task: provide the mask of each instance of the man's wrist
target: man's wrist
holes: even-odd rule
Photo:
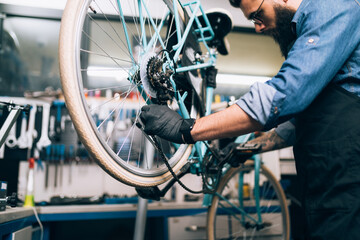
[[[180,131],[182,135],[182,140],[183,138],[184,143],[191,144],[195,143],[195,142],[192,137],[191,132],[192,129],[195,123],[195,119],[184,119],[182,124],[180,128]]]

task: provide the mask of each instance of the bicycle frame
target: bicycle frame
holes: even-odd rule
[[[212,52],[206,42],[214,38],[214,33],[211,27],[208,19],[201,5],[200,0],[192,0],[192,1],[182,5],[183,8],[189,8],[191,15],[183,34],[181,34],[181,31],[177,31],[177,36],[178,42],[173,48],[175,53],[173,58],[175,62],[178,60],[183,47],[192,27],[195,21],[198,29],[194,30],[202,36],[197,40],[203,43],[207,50],[210,54],[210,58],[208,62],[191,66],[185,67],[180,67],[176,68],[176,72],[184,72],[203,68],[207,68],[216,64],[216,54]],[[140,26],[142,35],[141,40],[144,48],[144,52],[148,52],[148,51],[155,41],[159,41],[164,50],[165,48],[165,44],[162,40],[160,34],[160,30],[164,27],[165,19],[170,15],[170,11],[167,12],[160,23],[157,25],[151,17],[148,8],[143,0],[138,0],[138,5]],[[132,50],[130,40],[125,21],[125,19],[120,2],[120,0],[117,0],[117,4],[122,21],[129,52],[130,52],[132,56]],[[144,9],[155,32],[148,43],[147,41],[145,31],[145,20],[146,15],[143,14],[143,9]],[[178,11],[174,10],[174,16],[176,29],[180,29],[180,18]],[[202,26],[198,18],[198,13],[204,16],[205,26]],[[173,9],[177,9],[177,1],[173,1]],[[206,37],[204,35],[206,32],[210,34],[210,36]],[[169,60],[168,64],[172,64],[173,62]]]
[[[199,69],[203,69],[215,66],[217,57],[215,51],[208,46],[207,41],[214,39],[214,33],[207,17],[201,5],[200,0],[193,0],[183,4],[180,7],[190,10],[188,12],[190,18],[183,32],[180,29],[180,17],[177,10],[177,1],[173,1],[174,16],[178,43],[172,47],[175,53],[172,61],[166,52],[167,61],[164,67],[167,67],[175,70],[174,62],[178,61],[186,40],[195,22],[197,27],[195,31],[199,36],[198,41],[204,45],[208,52],[209,56],[209,60],[203,63],[197,62],[193,65],[184,67],[178,66],[175,68],[177,73],[190,71]],[[165,45],[160,36],[160,31],[164,26],[166,18],[171,14],[170,9],[158,25],[151,17],[147,6],[144,0],[138,0],[139,19],[142,36],[141,41],[144,47],[144,51],[142,55],[150,50],[153,44],[158,40],[163,49],[166,49]],[[257,223],[262,223],[259,199],[259,182],[260,158],[255,156],[255,186],[256,210],[258,217],[258,221],[243,210],[243,179],[239,177],[239,197],[240,207],[237,207],[224,198],[221,198],[226,201],[239,212],[243,215],[239,220],[244,223],[246,217]],[[194,147],[192,153],[189,158],[192,159],[196,156],[199,161],[192,166],[192,170],[196,172],[201,171],[201,166],[207,146],[205,142],[197,142]],[[176,93],[177,102],[181,113],[184,118],[189,118],[190,115],[185,106],[184,101],[187,96],[187,92],[180,94],[176,89],[176,85],[171,75],[170,80]],[[205,115],[211,114],[211,107],[213,96],[214,88],[207,86],[206,91],[206,96]],[[133,58],[131,45],[120,2],[120,0],[117,0],[117,3],[122,21],[129,52]],[[148,43],[146,38],[145,29],[145,19],[147,16],[155,32]],[[203,206],[210,206],[212,196],[209,194],[205,194],[203,204]],[[243,142],[247,141],[250,135],[238,137],[237,142]],[[198,17],[200,12],[205,21],[205,26],[202,26]],[[135,73],[139,68],[134,64],[131,72]],[[230,168],[228,167],[223,170],[224,173]],[[206,32],[209,36],[205,37]]]

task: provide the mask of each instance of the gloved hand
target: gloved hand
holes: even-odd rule
[[[260,153],[261,151],[261,145],[259,144],[238,143],[237,143],[234,142],[229,144],[224,148],[222,149],[221,154],[223,157],[227,157],[232,156],[228,159],[228,163],[233,167],[237,167],[241,164],[245,162],[246,160],[250,159],[256,154]]]
[[[184,119],[176,112],[171,109],[165,105],[146,105],[142,107],[140,117],[141,120],[145,126],[144,131],[149,135],[156,135],[166,140],[176,143],[185,143],[183,137],[182,131],[186,130],[187,127],[191,128],[194,123],[194,119]]]

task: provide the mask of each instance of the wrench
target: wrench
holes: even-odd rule
[[[16,122],[15,122],[9,133],[5,143],[9,148],[13,148],[17,146],[16,131]]]
[[[50,108],[50,104],[44,104],[43,107],[42,118],[42,122],[41,135],[36,145],[39,150],[50,145],[51,143],[51,142],[48,135],[49,126]]]
[[[26,113],[23,113],[21,125],[21,130],[19,138],[17,139],[18,147],[21,149],[27,148],[28,144],[28,140],[26,132],[27,126],[27,118],[25,114]]]
[[[49,136],[52,140],[55,136],[55,116],[51,115],[53,116],[50,116],[50,121],[49,132]]]
[[[34,138],[38,137],[37,136],[37,131],[35,129],[35,119],[36,115],[37,107],[36,105],[32,105],[30,112],[29,119],[28,129],[27,133],[28,143],[27,148],[30,149],[32,148]]]
[[[0,159],[4,159],[5,145],[6,144],[2,144],[2,146],[0,146]]]

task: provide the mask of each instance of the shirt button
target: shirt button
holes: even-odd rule
[[[278,107],[275,107],[274,110],[274,114],[277,114],[278,112]]]
[[[311,37],[308,41],[308,43],[313,43],[315,40],[312,38]]]

